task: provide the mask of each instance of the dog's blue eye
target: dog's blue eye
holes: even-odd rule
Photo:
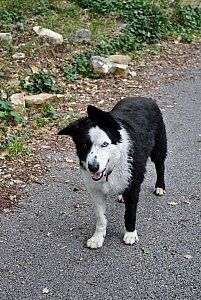
[[[110,144],[106,142],[105,142],[100,146],[102,147],[106,147]]]

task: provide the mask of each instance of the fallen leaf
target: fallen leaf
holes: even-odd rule
[[[25,183],[21,180],[15,179],[17,180],[11,180],[16,184],[21,184]]]
[[[65,184],[69,184],[70,182],[70,180],[65,180],[64,182]]]
[[[64,161],[68,163],[73,163],[76,162],[72,159],[65,158]]]
[[[147,247],[142,247],[142,250],[144,254],[150,254],[151,253],[151,249],[150,249]]]
[[[42,145],[41,148],[44,149],[51,149],[51,146],[47,145]]]
[[[181,201],[184,203],[190,205],[191,203],[191,202],[187,200],[183,200],[185,201]]]
[[[12,177],[12,175],[10,174],[5,174],[7,175],[3,175],[4,180],[5,179],[8,179]]]
[[[191,255],[184,255],[184,259],[185,258],[189,260],[193,258],[193,256]]]
[[[173,206],[179,205],[178,204],[178,203],[174,201],[170,201],[172,202],[168,202],[167,204]]]
[[[30,67],[32,71],[32,73],[35,73],[39,72],[40,68],[36,66],[30,66]]]
[[[10,209],[8,208],[6,208],[4,209],[3,210],[4,213],[9,213],[10,211]]]
[[[60,250],[66,249],[67,248],[66,244],[65,246],[60,247]]]
[[[34,182],[38,182],[38,178],[35,176],[31,174],[29,176],[30,180]]]
[[[166,108],[174,108],[176,106],[172,105],[166,105]]]
[[[49,289],[47,288],[43,288],[42,293],[44,294],[48,294],[49,293]]]
[[[12,201],[16,200],[17,196],[16,195],[12,195],[9,197],[11,201]]]
[[[4,150],[0,152],[0,159],[4,160],[6,157],[7,156],[9,155],[9,151],[8,150]]]
[[[71,231],[75,230],[75,227],[71,227],[70,226],[69,231]]]
[[[79,170],[80,168],[81,167],[73,166],[73,170]]]

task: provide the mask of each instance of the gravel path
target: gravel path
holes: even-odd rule
[[[140,241],[133,246],[125,246],[122,242],[124,227],[123,223],[124,205],[118,203],[114,197],[108,200],[108,232],[103,248],[96,250],[90,250],[86,248],[86,241],[94,231],[94,218],[91,212],[92,208],[89,198],[82,183],[75,155],[71,153],[61,152],[57,153],[47,152],[43,154],[50,171],[47,175],[41,178],[39,183],[26,186],[23,191],[21,204],[9,213],[0,215],[0,300],[6,300],[71,299],[138,300],[153,299],[168,300],[172,299],[187,300],[196,300],[201,299],[201,290],[199,278],[200,256],[200,223],[201,167],[201,66],[172,85],[164,87],[160,90],[160,94],[154,96],[162,107],[168,134],[168,147],[169,151],[166,166],[166,178],[167,194],[162,197],[155,197],[152,192],[155,181],[155,175],[152,163],[148,162],[146,179],[143,183],[138,210],[137,227]]]

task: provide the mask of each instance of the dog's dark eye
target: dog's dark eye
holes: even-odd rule
[[[101,146],[102,147],[106,147],[110,144],[108,142],[104,142]]]

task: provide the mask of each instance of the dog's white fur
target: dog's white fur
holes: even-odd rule
[[[116,144],[112,144],[107,134],[97,126],[90,129],[89,132],[90,139],[92,143],[92,148],[86,159],[86,169],[82,169],[82,173],[85,184],[93,200],[96,218],[96,229],[92,237],[87,242],[87,246],[92,249],[102,247],[106,233],[107,221],[105,214],[106,208],[106,202],[107,194],[113,193],[114,194],[119,194],[126,189],[131,178],[131,160],[128,156],[131,145],[130,139],[127,132],[123,127],[120,131],[122,139],[121,143]],[[93,162],[95,156],[100,165],[99,169],[101,173],[104,169],[105,174],[107,174],[107,170],[112,170],[112,173],[108,177],[103,175],[103,178],[97,182],[92,179],[92,175],[87,168],[88,163]],[[126,232],[123,239],[126,244],[132,244],[138,239],[136,231],[131,233]],[[108,143],[107,147],[102,146],[104,142]]]

